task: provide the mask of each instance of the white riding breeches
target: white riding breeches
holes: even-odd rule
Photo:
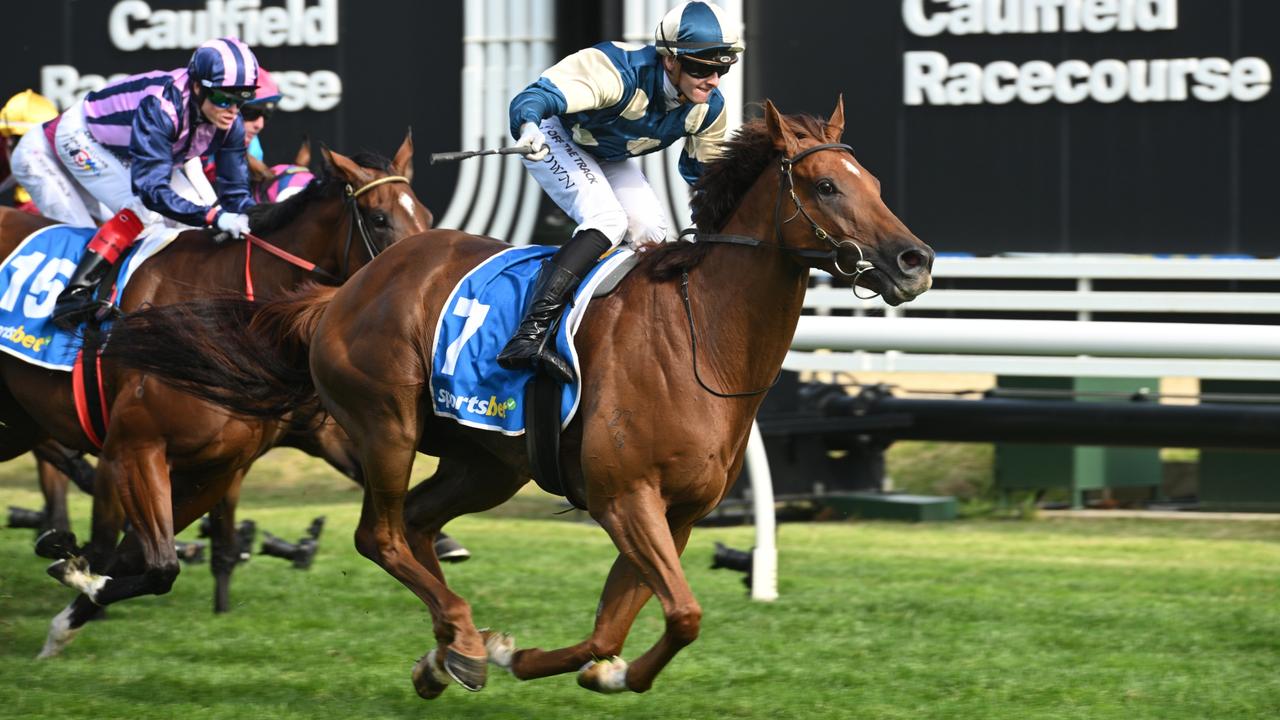
[[[105,221],[126,207],[135,212],[144,225],[162,223],[176,227],[180,225],[148,209],[133,192],[129,163],[98,142],[85,127],[82,101],[78,101],[64,112],[55,133],[55,144],[51,148],[41,128],[27,132],[15,150],[13,161],[14,174],[28,191],[42,215],[76,226],[91,226]],[[175,166],[171,180],[172,189],[188,200],[203,205],[212,205],[213,190],[201,174],[199,183],[193,182],[180,166]]]
[[[671,224],[666,211],[646,179],[636,158],[620,161],[599,161],[574,142],[557,117],[543,119],[540,126],[549,149],[547,156],[539,161],[523,160],[526,168],[557,205],[578,224],[575,233],[588,229],[599,230],[616,246],[625,239],[631,246],[666,241]]]

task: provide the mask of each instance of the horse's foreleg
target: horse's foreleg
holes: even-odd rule
[[[84,594],[80,594],[57,615],[51,621],[44,646],[36,659],[46,659],[58,655],[76,637],[83,625],[99,616],[104,609]],[[142,557],[136,537],[127,535],[118,552],[112,555],[106,570],[113,576],[124,576],[137,574],[143,571]]]
[[[37,469],[38,479],[44,499],[44,516],[38,531],[43,532],[50,530],[70,531],[67,501],[67,493],[70,482],[70,478],[51,463],[37,455]]]
[[[99,571],[106,566],[114,554],[125,524],[124,510],[121,504],[115,483],[104,481],[94,481],[90,540],[84,550],[92,569]]]
[[[486,652],[484,642],[473,623],[469,604],[451,591],[440,579],[417,560],[406,539],[403,514],[405,497],[415,450],[413,442],[397,445],[387,441],[385,436],[363,449],[362,460],[366,480],[364,502],[356,537],[357,549],[416,594],[430,609],[442,667],[447,674],[471,691],[482,689],[486,680]]]
[[[103,605],[144,594],[163,594],[168,592],[180,571],[173,537],[174,533],[168,469],[163,445],[158,443],[138,444],[121,449],[115,448],[109,435],[107,446],[98,467],[98,482],[108,482],[114,484],[133,533],[137,537],[142,555],[142,572],[114,577],[81,572],[83,568],[75,558],[57,563],[50,568],[50,573],[63,582],[79,590],[96,604]]]
[[[623,557],[632,563],[643,582],[662,603],[666,628],[657,643],[626,668],[624,678],[616,678],[619,668],[615,666],[603,676],[613,676],[610,684],[602,685],[587,675],[580,679],[580,684],[594,690],[615,691],[624,681],[626,688],[636,692],[647,692],[660,671],[682,649],[698,637],[702,612],[689,586],[680,563],[680,555],[688,539],[691,528],[687,526],[673,531],[667,523],[665,502],[655,493],[634,493],[613,498],[596,518],[609,534]]]

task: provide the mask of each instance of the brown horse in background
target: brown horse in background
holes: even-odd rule
[[[357,548],[416,594],[431,609],[436,645],[413,669],[414,686],[424,698],[436,697],[454,679],[471,691],[486,684],[486,658],[525,680],[578,670],[582,686],[601,692],[647,691],[665,664],[698,636],[701,614],[679,562],[694,523],[718,505],[742,467],[751,422],[790,345],[813,266],[879,292],[894,306],[928,289],[933,253],[882,203],[878,182],[839,140],[844,128],[842,103],[827,122],[806,116],[782,116],[766,101],[764,118],[743,126],[696,186],[692,206],[700,227],[696,242],[650,247],[614,293],[592,302],[577,333],[583,388],[579,411],[562,436],[564,478],[619,549],[598,606],[594,631],[584,642],[557,650],[516,649],[511,635],[478,632],[466,601],[446,587],[439,563],[406,545],[406,530],[433,532],[458,514],[485,510],[508,500],[531,475],[523,439],[467,427],[433,413],[429,388],[436,321],[460,277],[506,246],[491,239],[442,230],[407,239],[381,255],[343,287],[305,290],[257,311],[248,328],[230,302],[159,309],[119,325],[111,346],[118,359],[247,415],[271,411],[262,405],[295,402],[314,390],[356,443],[366,475],[365,498],[356,537]],[[658,596],[667,625],[656,644],[629,664],[616,657],[638,612],[651,595]],[[441,456],[436,477],[406,492],[416,451]],[[138,391],[151,393],[160,381],[146,380]]]
[[[257,206],[249,211],[252,226],[276,251],[238,242],[215,245],[206,230],[187,231],[138,268],[119,303],[125,311],[197,297],[246,293],[249,281],[257,297],[270,297],[312,278],[339,283],[394,241],[430,227],[431,215],[408,187],[412,169],[412,141],[407,135],[393,162],[370,155],[351,158],[324,149],[325,178],[284,203]],[[120,582],[95,581],[84,558],[54,564],[50,574],[90,594],[77,599],[56,619],[43,655],[54,654],[97,609],[92,601],[100,590],[117,599],[168,589],[178,571],[170,524],[168,546],[146,549],[174,559],[171,567],[142,578],[131,577],[128,568],[142,564],[136,540],[126,539],[119,556],[112,552],[127,509],[142,503],[199,501],[198,518],[240,481],[250,462],[292,431],[287,422],[264,427],[227,429],[225,411],[191,399],[157,392],[147,398],[147,410],[121,420],[113,402],[128,384],[128,378],[106,363],[103,368],[104,395],[113,408],[94,486],[94,531],[89,554]],[[49,437],[68,447],[92,452],[94,444],[81,428],[76,415],[69,373],[45,370],[4,355],[0,359],[0,459],[10,459]],[[233,506],[215,522],[215,540],[224,553],[214,552],[215,603],[224,606],[235,550]],[[110,475],[123,465],[147,468],[152,491],[144,494],[139,486],[117,488]],[[9,253],[36,223],[0,221],[0,252]],[[112,437],[128,437],[134,445],[122,448]],[[135,530],[143,522],[131,515]]]

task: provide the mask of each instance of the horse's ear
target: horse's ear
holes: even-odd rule
[[[766,99],[764,105],[766,125],[775,148],[781,151],[785,157],[792,157],[799,152],[799,144],[793,133],[771,101]]]
[[[311,153],[309,137],[304,134],[300,147],[295,156],[294,164],[303,167],[309,167],[311,162]]]
[[[843,95],[838,95],[836,106],[827,123],[826,138],[826,143],[837,143],[841,140],[845,127],[843,104]]]
[[[342,154],[332,151],[327,146],[321,145],[321,152],[327,169],[340,176],[350,183],[360,183],[360,169],[356,163]]]
[[[412,131],[411,127],[407,129],[405,137],[392,162],[393,168],[396,174],[412,180],[413,176],[413,152]]]
[[[251,182],[258,183],[271,180],[274,176],[270,168],[262,161],[251,155],[247,155],[247,160]]]

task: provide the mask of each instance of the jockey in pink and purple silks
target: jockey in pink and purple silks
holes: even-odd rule
[[[239,108],[255,97],[260,71],[253,52],[235,37],[207,41],[195,50],[187,67],[167,72],[155,71],[123,78],[91,93],[44,126],[45,133],[29,133],[14,153],[14,171],[47,216],[76,225],[93,225],[93,218],[105,219],[54,306],[53,321],[61,327],[74,328],[102,304],[92,299],[97,285],[147,225],[168,220],[191,226],[209,226],[239,238],[250,231],[246,210],[253,205],[245,153],[245,131]],[[210,205],[197,204],[176,192],[173,183],[186,161],[202,155],[215,156],[218,172],[215,182],[217,201]]]

